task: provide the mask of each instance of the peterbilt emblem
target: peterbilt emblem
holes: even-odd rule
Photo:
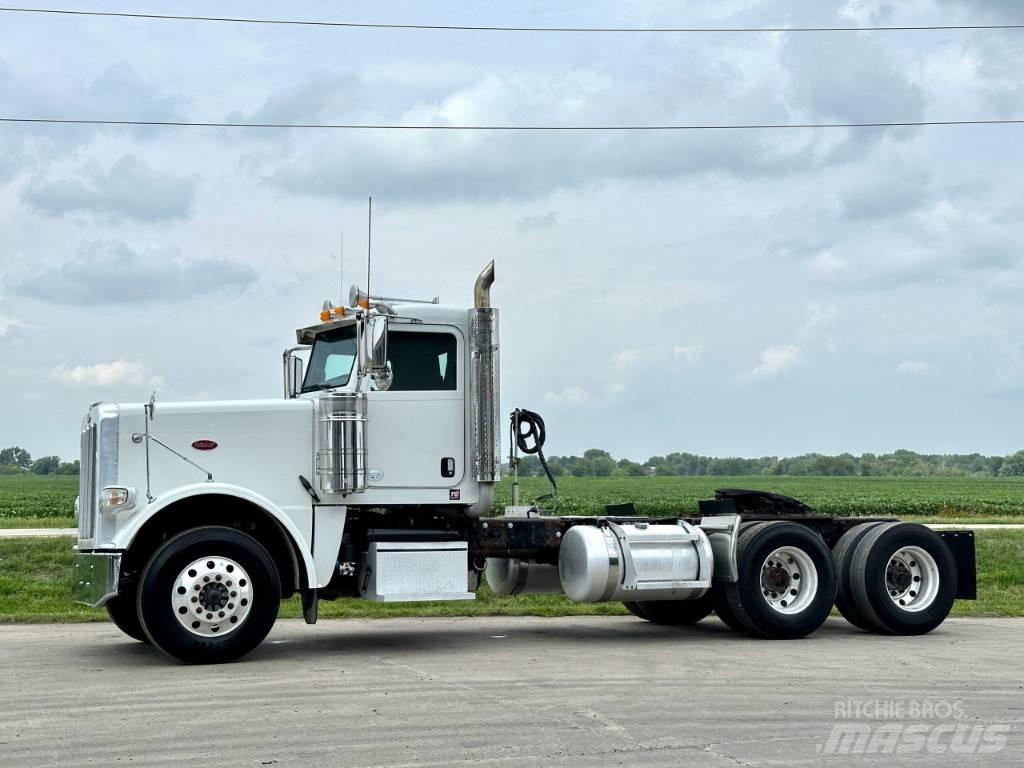
[[[212,440],[204,439],[193,441],[191,445],[194,449],[205,451],[215,449],[218,445],[218,443]]]
[[[371,482],[381,482],[384,478],[384,474],[382,470],[378,469],[369,469],[367,473],[368,479]]]

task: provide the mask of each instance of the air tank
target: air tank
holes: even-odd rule
[[[488,558],[486,562],[485,576],[488,585],[497,596],[504,596],[526,594],[562,593],[558,566],[513,558]]]

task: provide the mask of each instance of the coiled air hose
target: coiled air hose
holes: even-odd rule
[[[510,439],[514,437],[516,445],[523,454],[532,455],[537,455],[541,465],[552,487],[552,493],[535,498],[534,503],[550,499],[552,503],[552,511],[557,510],[557,484],[544,456],[543,449],[546,438],[546,432],[543,418],[538,413],[525,409],[517,409],[511,413],[511,422]]]

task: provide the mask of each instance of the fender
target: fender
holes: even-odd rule
[[[254,504],[270,515],[291,538],[295,545],[296,555],[300,567],[303,571],[299,576],[307,584],[316,586],[317,578],[308,535],[299,528],[291,517],[269,499],[244,487],[221,482],[201,482],[178,487],[161,493],[155,501],[137,509],[121,523],[114,538],[113,548],[127,550],[143,526],[157,514],[173,504],[193,497],[213,495],[231,496]]]

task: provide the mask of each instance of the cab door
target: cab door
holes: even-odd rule
[[[399,326],[396,322],[389,330],[387,348],[392,377],[391,386],[385,391],[370,390],[367,394],[368,441],[368,488],[445,489],[458,485],[465,475],[465,376],[460,363],[464,358],[465,341],[460,331],[452,326]]]

